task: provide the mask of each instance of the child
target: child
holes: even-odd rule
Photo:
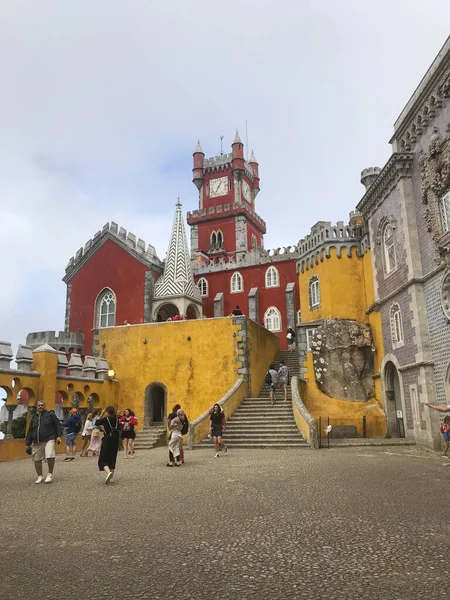
[[[450,416],[446,416],[443,423],[440,427],[440,430],[442,434],[445,441],[445,445],[443,457],[449,458],[448,457],[448,452],[450,444]]]

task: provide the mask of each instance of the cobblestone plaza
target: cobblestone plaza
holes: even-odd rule
[[[186,465],[173,469],[166,468],[166,448],[140,452],[133,461],[119,456],[115,483],[105,487],[103,474],[97,472],[95,458],[76,459],[74,463],[64,463],[58,456],[53,485],[34,485],[35,472],[29,459],[0,463],[1,492],[0,497],[2,530],[0,597],[4,600],[21,598],[46,599],[98,598],[249,599],[307,598],[312,599],[447,598],[449,570],[448,549],[450,470],[443,467],[443,458],[417,448],[365,447],[313,451],[235,450],[215,461],[209,448],[186,453]]]

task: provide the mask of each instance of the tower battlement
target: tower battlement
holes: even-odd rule
[[[196,275],[231,270],[260,265],[270,264],[287,261],[296,261],[299,257],[298,246],[289,246],[286,247],[267,250],[263,248],[256,248],[246,252],[240,252],[233,256],[212,258],[194,269]]]
[[[266,222],[251,208],[243,204],[233,203],[235,204],[226,203],[226,204],[209,207],[187,212],[187,220],[189,225],[194,224],[198,221],[206,220],[209,217],[215,218],[220,217],[223,213],[232,215],[239,214],[243,212],[247,213],[262,229],[265,233],[266,229]]]

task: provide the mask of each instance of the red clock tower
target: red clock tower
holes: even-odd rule
[[[230,153],[222,153],[212,158],[206,159],[199,141],[193,155],[193,181],[199,191],[199,209],[188,214],[188,223],[191,228],[191,258],[197,257],[197,264],[215,257],[234,255],[239,252],[243,252],[256,248],[263,247],[263,236],[266,231],[265,223],[255,212],[255,199],[260,189],[258,165],[252,151],[249,162],[244,159],[244,146],[237,131]]]

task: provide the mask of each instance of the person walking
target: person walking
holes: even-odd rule
[[[99,470],[106,472],[105,484],[109,484],[112,480],[115,471],[118,449],[118,441],[120,437],[119,420],[117,416],[115,407],[109,405],[102,413],[99,419],[95,425],[105,433],[102,439],[101,449],[98,461]]]
[[[293,329],[292,328],[288,328],[286,336],[288,347],[288,351],[292,353],[294,345],[295,341],[295,333]]]
[[[88,447],[90,443],[92,431],[93,430],[92,421],[92,413],[89,413],[86,418],[83,429],[82,434],[83,444],[80,455],[81,457],[88,456]]]
[[[169,463],[166,465],[171,467],[176,466],[180,466],[180,455],[182,443],[182,436],[181,432],[183,425],[185,417],[184,413],[181,408],[177,410],[176,417],[172,419],[169,425],[170,435],[169,448]],[[171,455],[173,460],[170,460]]]
[[[177,415],[177,411],[181,409],[180,403],[173,406],[172,411],[168,417],[168,425],[170,428],[170,423]],[[183,421],[183,425],[181,430],[181,434],[184,435],[188,432],[189,423],[185,414],[185,420]],[[180,463],[184,465],[184,457],[183,442],[183,438],[182,440],[180,450]],[[169,463],[174,463],[174,457],[169,447]],[[171,431],[169,434],[169,444],[171,437]]]
[[[288,388],[290,377],[289,369],[286,365],[284,360],[282,360],[281,365],[278,371],[278,381],[281,386],[282,386],[284,393],[284,400],[287,401],[287,396]]]
[[[448,452],[450,444],[450,416],[446,416],[441,426],[440,425],[440,430],[443,436],[445,443],[443,457],[448,458]]]
[[[225,415],[220,405],[215,403],[210,411],[210,434],[212,438],[214,446],[215,452],[214,458],[219,458],[219,451],[222,446],[225,454],[227,454],[227,448],[224,444],[222,438],[226,425]]]
[[[124,443],[125,459],[129,456],[134,459],[134,440],[136,436],[135,428],[138,422],[131,410],[128,407],[124,412],[123,416],[119,420],[120,425],[122,430],[121,437]]]
[[[32,454],[34,465],[37,475],[36,484],[44,483],[48,484],[52,482],[55,462],[55,444],[61,444],[62,427],[60,422],[53,411],[46,410],[46,405],[44,401],[40,400],[36,406],[36,412],[31,418],[25,442],[26,446],[26,453]],[[44,482],[42,463],[45,459],[49,470]]]
[[[101,431],[96,425],[99,419],[100,409],[96,408],[93,412],[92,423],[92,430],[89,448],[88,448],[87,452],[92,451],[94,456],[98,456],[101,446]]]
[[[69,412],[69,417],[66,423],[63,423],[62,426],[67,428],[66,435],[66,456],[64,460],[66,462],[75,460],[76,444],[76,439],[77,435],[81,430],[82,426],[81,421],[81,417],[79,416],[77,408],[72,408]]]
[[[265,381],[269,386],[269,393],[270,401],[273,406],[276,398],[275,393],[277,387],[278,379],[278,374],[275,369],[275,365],[271,364],[266,374]]]

